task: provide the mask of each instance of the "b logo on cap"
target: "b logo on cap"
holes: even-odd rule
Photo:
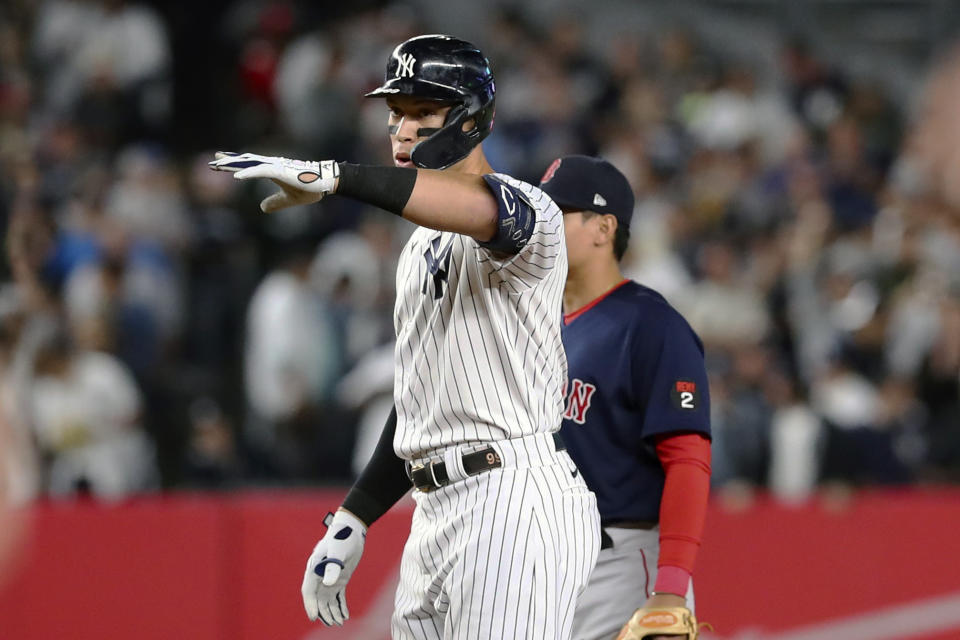
[[[563,158],[558,158],[550,165],[540,180],[541,184],[550,181],[561,164]]]

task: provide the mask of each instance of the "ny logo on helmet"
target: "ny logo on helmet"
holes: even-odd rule
[[[406,53],[399,56],[398,61],[398,65],[395,76],[396,78],[407,77],[413,77],[414,73],[413,67],[416,60],[411,53]]]

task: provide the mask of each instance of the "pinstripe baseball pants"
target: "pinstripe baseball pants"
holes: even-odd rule
[[[452,483],[428,493],[415,491],[416,507],[409,537],[403,552],[400,580],[391,627],[393,640],[565,640],[570,637],[576,601],[589,579],[599,551],[599,520],[595,498],[565,451],[557,452],[549,433],[490,443],[499,453],[503,466],[468,478],[458,460],[470,449],[451,447],[443,455]]]

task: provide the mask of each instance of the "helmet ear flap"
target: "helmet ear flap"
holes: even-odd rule
[[[481,112],[471,113],[468,105],[460,104],[453,107],[448,113],[442,128],[414,148],[411,154],[411,160],[417,167],[433,169],[444,169],[463,159],[489,133],[490,127],[489,114]],[[462,130],[463,124],[471,119],[474,119],[473,127],[467,131]]]
[[[469,119],[469,114],[465,105],[458,105],[450,110],[442,128],[425,140],[416,145],[411,153],[411,160],[417,167],[432,169],[444,169],[464,158],[475,145],[466,143],[468,139],[461,130],[463,123]],[[474,134],[476,127],[469,134]]]
[[[444,126],[416,146],[411,153],[411,160],[418,167],[432,169],[444,169],[461,160],[491,132],[493,114],[493,106],[492,101],[490,105],[478,111],[472,111],[469,103],[458,104],[451,108],[445,119]],[[463,131],[462,126],[471,119],[475,121],[468,131]]]
[[[455,123],[457,124],[457,130],[462,135],[470,139],[473,139],[481,135],[481,124],[477,114],[470,114],[467,104],[460,104],[453,107],[447,114],[444,125],[446,126]],[[471,129],[463,130],[463,125],[473,119]]]
[[[468,109],[466,105],[462,103],[454,105],[446,114],[444,122],[444,126],[448,126],[454,122],[463,119],[464,114],[466,114]]]

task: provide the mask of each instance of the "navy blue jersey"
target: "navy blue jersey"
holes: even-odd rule
[[[710,437],[708,386],[701,341],[682,316],[657,292],[629,280],[575,314],[563,328],[562,337],[568,360],[569,377],[565,394],[567,403],[561,433],[571,455],[597,498],[602,521],[658,521],[664,474],[654,448],[654,436],[674,432],[698,432]]]

